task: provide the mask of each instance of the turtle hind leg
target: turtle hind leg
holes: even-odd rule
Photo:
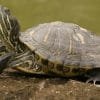
[[[97,81],[100,81],[100,75],[97,75],[99,76],[95,76],[90,78],[85,82],[87,83],[91,82],[92,80],[94,85],[95,85]]]
[[[98,71],[90,72],[93,73],[87,76],[89,77],[88,80],[87,79],[86,83],[93,82],[93,84],[100,87],[100,85],[96,85],[97,81],[98,82],[100,83],[100,68]]]

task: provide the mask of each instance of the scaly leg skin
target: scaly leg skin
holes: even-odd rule
[[[96,82],[100,82],[100,71],[95,71],[95,73],[94,71],[92,75],[89,75],[89,79],[85,82],[88,83],[90,82],[93,81],[93,84],[98,87],[100,87],[100,85],[97,85]],[[92,72],[91,71],[91,73],[92,73]]]
[[[6,67],[7,67],[7,63],[12,55],[13,55],[13,52],[9,53],[6,53],[6,47],[4,45],[0,44],[0,72],[1,74]]]

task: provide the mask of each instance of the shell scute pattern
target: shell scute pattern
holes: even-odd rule
[[[20,38],[20,42],[21,41],[26,45],[33,51],[35,52],[35,55],[37,55],[39,59],[40,60],[36,62],[39,63],[41,67],[42,65],[42,69],[43,71],[48,73],[48,71],[51,72],[55,72],[59,74],[64,75],[64,72],[66,76],[74,74],[79,74],[79,72],[82,73],[86,71],[86,67],[87,69],[91,68],[91,65],[93,68],[94,61],[93,57],[89,58],[91,56],[88,56],[88,46],[92,47],[91,42],[94,42],[92,37],[92,33],[81,27],[75,24],[69,23],[57,22],[53,22],[51,23],[47,23],[38,25],[37,27],[32,27],[34,28],[29,29],[24,33],[26,34],[21,34]],[[67,72],[67,75],[66,74]]]
[[[86,46],[92,44],[89,44],[89,42],[91,43],[92,39],[91,38],[92,35],[91,32],[88,31],[83,28],[80,28],[78,25],[70,23],[65,23],[61,22],[57,21],[59,22],[55,22],[49,23],[41,24],[38,26],[30,29],[25,32],[25,34],[21,34],[20,36],[20,40],[26,45],[33,51],[42,58],[44,59],[48,59],[49,61],[54,63],[57,62],[60,64],[65,65],[67,65],[69,63],[73,65],[75,64],[79,64],[84,56],[86,54],[87,50]]]

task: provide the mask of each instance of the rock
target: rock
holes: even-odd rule
[[[52,77],[36,76],[22,75],[18,73],[8,74],[9,73],[4,73],[0,75],[0,100],[100,100],[100,88],[97,87],[92,84],[87,84],[83,82],[80,81],[62,78]]]

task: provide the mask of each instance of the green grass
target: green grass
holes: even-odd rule
[[[21,25],[21,29],[22,31],[32,26],[37,25],[40,23],[51,22],[49,21],[54,21],[58,20],[66,22],[70,22],[78,24],[85,28],[90,30],[98,34],[100,33],[100,0],[0,0],[0,4],[6,6],[10,8],[14,16],[15,15],[19,21]]]

